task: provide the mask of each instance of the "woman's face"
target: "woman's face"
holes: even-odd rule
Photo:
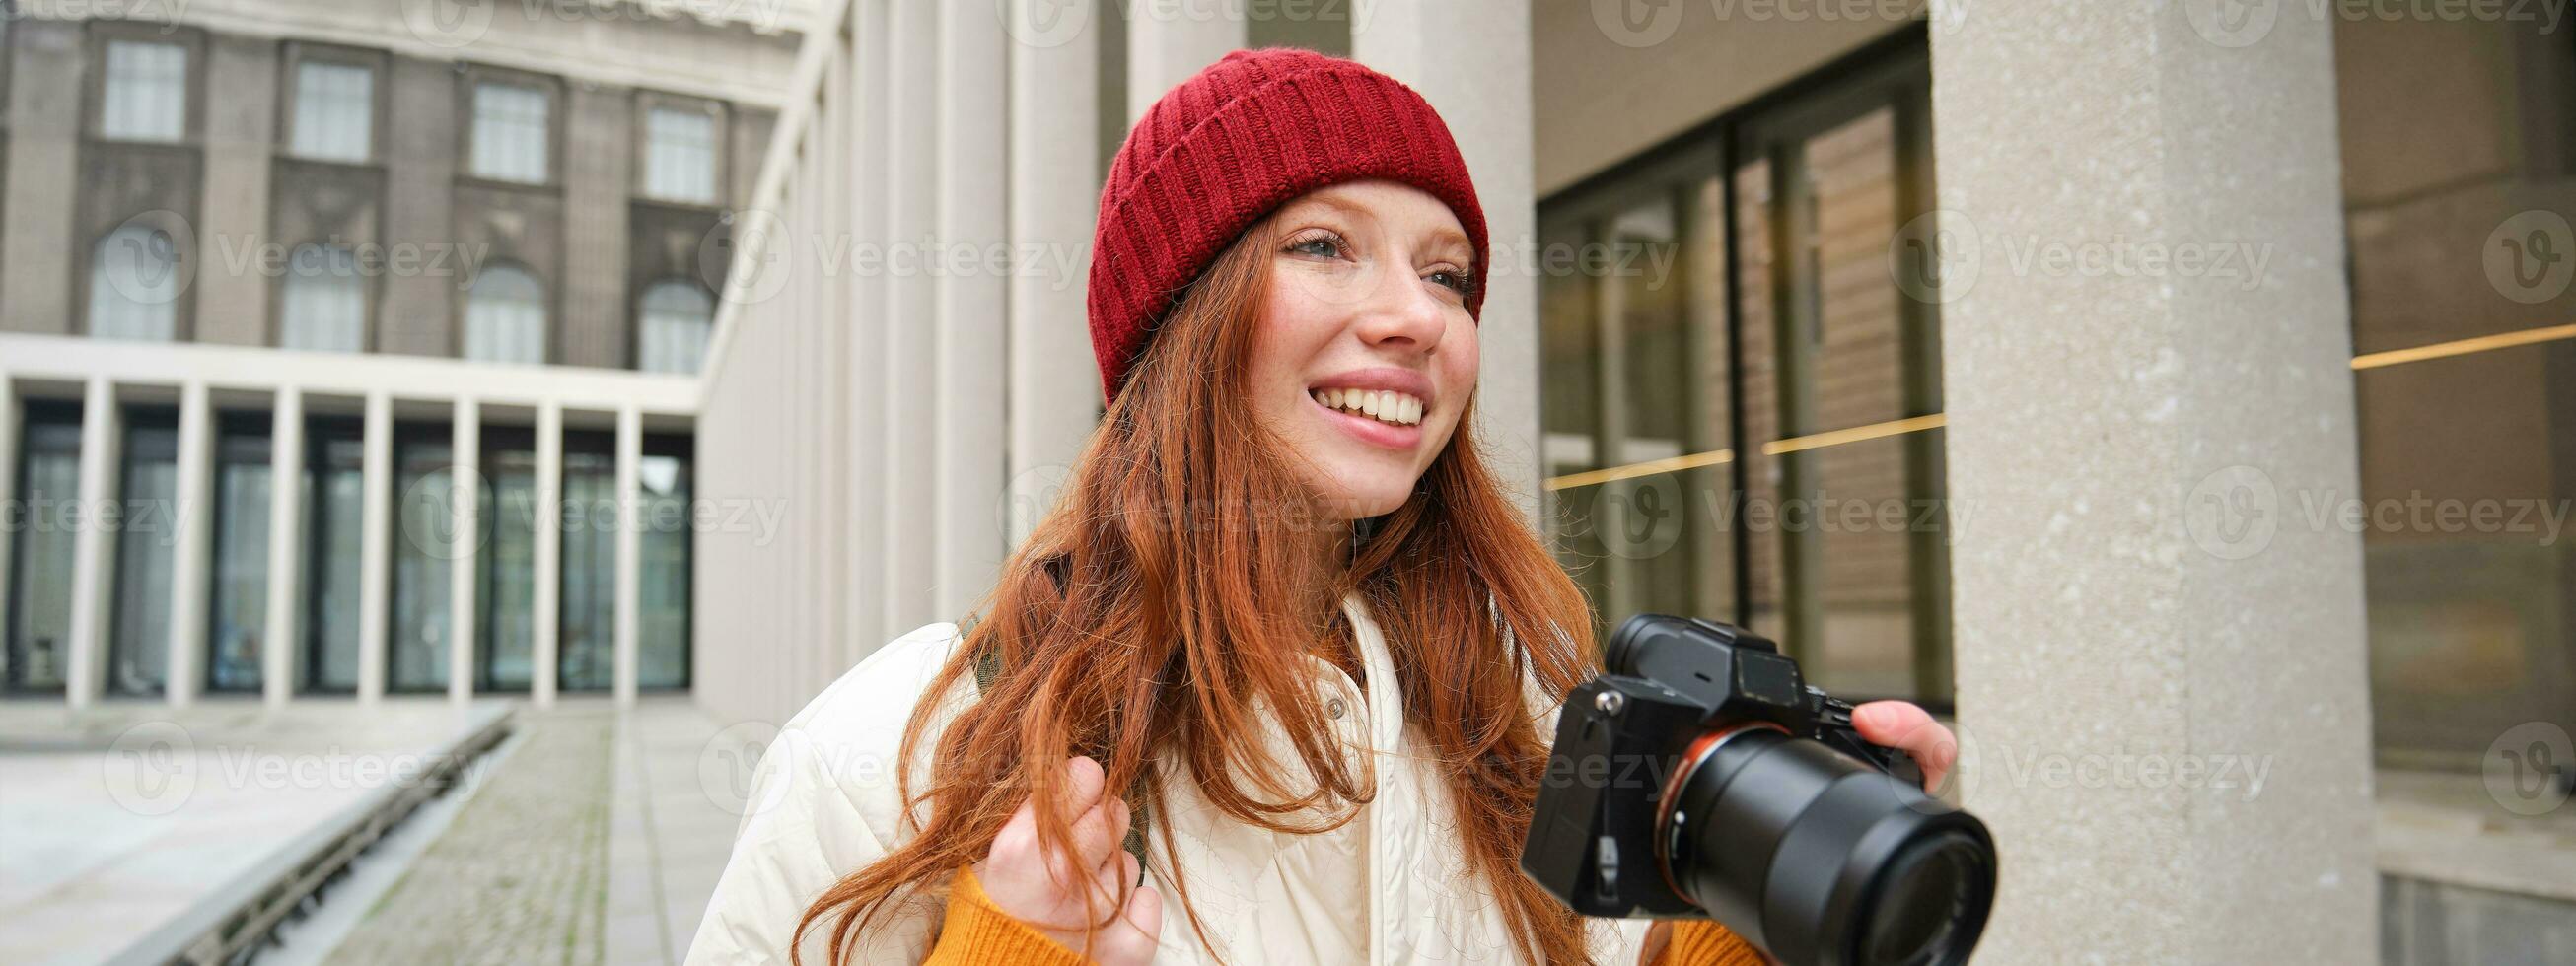
[[[1302,459],[1304,483],[1336,518],[1354,519],[1387,513],[1401,505],[1455,430],[1476,381],[1478,362],[1477,326],[1464,305],[1474,252],[1456,216],[1431,194],[1398,183],[1374,180],[1338,184],[1303,196],[1277,211],[1273,224],[1277,241],[1250,364],[1250,388],[1258,416]]]

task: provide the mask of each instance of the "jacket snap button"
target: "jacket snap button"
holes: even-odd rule
[[[1346,709],[1344,701],[1339,698],[1328,699],[1327,710],[1330,717],[1337,720],[1344,716]]]

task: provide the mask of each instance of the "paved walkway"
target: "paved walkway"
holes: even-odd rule
[[[568,964],[676,964],[682,958],[730,848],[736,816],[700,776],[705,762],[718,780],[746,753],[683,698],[647,698],[622,716],[606,700],[565,699],[550,713],[521,712],[518,722],[528,738],[497,766],[448,827],[329,958],[341,962]]]
[[[388,783],[417,770],[427,754],[456,739],[483,719],[443,701],[405,699],[362,710],[354,700],[313,699],[273,713],[254,701],[210,699],[181,712],[156,703],[108,701],[75,716],[54,702],[0,701],[0,962],[16,964],[98,963],[221,892],[239,878]]]

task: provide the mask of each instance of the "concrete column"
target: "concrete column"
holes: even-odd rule
[[[1510,485],[1525,513],[1536,520],[1542,466],[1536,264],[1523,265],[1515,254],[1536,242],[1531,89],[1528,83],[1497,83],[1495,79],[1527,79],[1532,73],[1529,0],[1424,0],[1420,3],[1380,5],[1353,27],[1353,57],[1412,86],[1443,116],[1466,161],[1486,218],[1492,263],[1479,331],[1480,366],[1476,434],[1494,457],[1494,473]]]
[[[1246,6],[1238,2],[1194,2],[1178,3],[1146,2],[1130,5],[1128,22],[1128,96],[1127,115],[1131,122],[1172,88],[1229,52],[1247,46]]]
[[[387,674],[393,479],[391,398],[382,392],[369,395],[365,404],[362,449],[361,554],[358,700],[363,704],[379,700],[385,691]]]
[[[637,692],[640,558],[640,506],[641,412],[630,406],[619,411],[616,444],[616,475],[618,522],[615,562],[613,689],[619,706],[632,706]]]
[[[2138,962],[2372,962],[2379,952],[2360,538],[2340,527],[2306,525],[2300,503],[2358,491],[2330,23],[2289,9],[2252,36],[2187,19],[2206,7],[2153,0],[2002,0],[1931,34],[1938,193],[1943,313],[1958,705],[1966,730],[1965,801],[1994,827],[2003,857],[2003,891],[1981,952],[1992,962],[2058,962],[2116,954]],[[2261,269],[2090,273],[2014,265],[2004,245],[2223,247],[2269,259]],[[2128,760],[2199,781],[2087,782],[2063,777],[2097,760]],[[2057,159],[2036,177],[2030,158]]]
[[[849,400],[854,395],[873,394],[873,387],[853,385],[847,363],[855,304],[844,278],[851,270],[847,259],[835,261],[815,277],[814,287],[822,308],[816,315],[819,343],[811,359],[822,385],[816,416],[820,429],[816,471],[820,478],[813,557],[819,581],[817,615],[821,623],[810,646],[819,675],[809,686],[817,693],[851,665],[840,658],[851,635],[847,546],[850,498],[849,483],[854,477],[850,463]],[[856,64],[849,36],[841,34],[824,81],[825,96],[820,103],[821,141],[809,159],[821,188],[811,207],[834,248],[845,250],[855,241],[848,159],[853,152],[854,102],[847,95]]]
[[[0,174],[0,209],[7,213],[0,223],[0,281],[0,330],[59,334],[73,331],[72,267],[77,251],[97,240],[75,238],[75,203],[80,194],[77,158],[85,85],[70,80],[84,76],[86,56],[82,22],[15,16],[7,31],[13,48],[6,64],[15,76],[7,86],[8,162]]]
[[[937,371],[933,471],[937,493],[936,570],[931,620],[959,620],[992,585],[1007,545],[999,511],[1005,479],[1006,284],[999,268],[967,273],[943,273],[936,281],[935,320]],[[937,91],[939,117],[936,234],[943,242],[986,250],[1004,240],[1006,229],[1007,52],[1001,20],[983,5],[941,4]]]
[[[271,501],[268,574],[263,652],[263,701],[271,712],[282,710],[295,688],[300,620],[302,536],[303,419],[300,391],[289,385],[276,390],[271,437]]]
[[[483,479],[479,471],[479,402],[471,397],[454,401],[451,434],[451,472],[450,615],[450,641],[449,698],[458,705],[472,701],[478,632],[478,556],[482,547],[479,500]]]
[[[884,515],[883,616],[890,634],[931,621],[935,608],[931,596],[935,578],[933,473],[924,471],[933,451],[934,388],[931,379],[936,360],[931,331],[933,294],[931,280],[915,272],[885,278],[884,339],[885,448],[877,470],[884,482],[879,510]],[[895,135],[888,144],[886,229],[888,246],[919,245],[935,228],[934,195],[940,118],[935,88],[938,50],[937,10],[927,5],[895,3],[889,14],[887,130]]]
[[[74,712],[88,708],[100,695],[107,656],[108,604],[112,591],[116,530],[104,525],[101,519],[117,496],[119,415],[116,410],[113,384],[104,376],[93,376],[85,386],[79,490],[83,521],[75,542],[66,690],[67,703]]]
[[[270,276],[260,271],[234,271],[211,267],[238,264],[266,240],[270,216],[271,154],[277,142],[279,44],[273,39],[216,33],[208,35],[206,85],[223,95],[205,98],[205,184],[221,188],[202,194],[199,235],[200,269],[193,276],[197,341],[243,345],[264,345],[268,339]]]
[[[1013,251],[1039,251],[1044,261],[1016,267],[1008,282],[1009,382],[1008,545],[1016,546],[1037,522],[1096,424],[1101,391],[1088,340],[1086,296],[1090,243],[1096,222],[1101,176],[1094,159],[1102,106],[1097,99],[1099,49],[1086,31],[1101,29],[1100,18],[1118,16],[1094,0],[1056,10],[1056,17],[1082,17],[1087,30],[1065,37],[1039,27],[1036,3],[1011,4],[1009,59],[1009,233]],[[1078,159],[1080,177],[1069,177],[1068,159]]]
[[[877,389],[887,379],[883,343],[887,331],[883,274],[853,270],[847,275],[849,310],[843,322],[850,330],[842,369],[852,389],[846,401],[846,473],[847,537],[843,549],[848,583],[841,593],[849,607],[840,663],[851,666],[893,636],[885,631],[885,597],[869,589],[885,586],[887,519],[879,508],[886,506],[887,396]],[[855,6],[850,14],[857,53],[849,87],[827,93],[854,105],[853,129],[843,174],[851,183],[852,235],[857,244],[882,245],[888,192],[886,159],[895,140],[887,132],[887,4],[870,2]]]
[[[531,691],[531,702],[539,711],[552,708],[558,684],[558,647],[560,624],[562,481],[562,412],[559,404],[550,400],[539,404],[535,443],[537,454],[536,508],[534,528],[534,592],[532,598],[533,645]]]
[[[5,368],[0,368],[0,507],[8,506],[16,499],[18,444],[17,435],[23,420],[23,408],[9,374]],[[13,627],[10,600],[15,597],[11,574],[16,551],[15,538],[18,528],[0,526],[0,646],[5,646],[8,629]],[[22,511],[19,519],[32,525],[33,507]]]
[[[813,532],[820,516],[812,472],[820,436],[814,421],[815,382],[812,368],[817,329],[819,271],[807,270],[793,274],[778,323],[789,348],[785,361],[785,378],[778,383],[791,403],[783,409],[782,425],[788,438],[799,442],[783,452],[790,519],[795,521],[776,552],[786,599],[782,612],[785,640],[791,642],[780,662],[786,698],[790,704],[813,692],[810,682],[815,673],[814,607],[818,601]],[[794,191],[788,199],[791,229],[808,237],[819,237],[820,227],[813,215],[819,190],[816,168],[822,119],[810,118],[800,149],[802,156],[793,173]],[[806,266],[817,264],[809,254]]]
[[[216,504],[212,490],[212,419],[206,383],[189,382],[182,389],[176,466],[175,535],[173,554],[166,695],[171,705],[184,708],[193,702],[202,679],[208,628],[207,613],[212,525]]]

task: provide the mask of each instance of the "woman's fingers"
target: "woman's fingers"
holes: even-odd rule
[[[1131,894],[1117,925],[1104,940],[1106,947],[1100,957],[1101,962],[1110,966],[1140,966],[1151,962],[1157,950],[1162,918],[1162,902],[1158,889],[1140,885]]]
[[[1105,774],[1099,763],[1088,756],[1078,756],[1068,760],[1064,769],[1067,783],[1066,801],[1069,809],[1076,814],[1085,812],[1097,803],[1105,783]]]
[[[1853,722],[1862,739],[1876,745],[1903,750],[1912,756],[1921,768],[1926,789],[1937,789],[1958,756],[1957,740],[1950,730],[1933,719],[1928,712],[1910,702],[1885,700],[1862,704],[1854,709]]]
[[[1151,962],[1157,949],[1162,915],[1161,897],[1156,889],[1138,882],[1140,867],[1137,857],[1122,849],[1109,861],[1104,863],[1098,883],[1099,901],[1104,905],[1118,902],[1118,889],[1129,884],[1134,884],[1125,901],[1106,928],[1090,935],[1091,954],[1097,961],[1110,966],[1126,966]]]
[[[1108,798],[1094,806],[1077,820],[1072,829],[1073,858],[1078,868],[1088,871],[1096,871],[1115,854],[1125,854],[1119,847],[1123,843],[1130,817],[1130,808],[1122,799]]]

